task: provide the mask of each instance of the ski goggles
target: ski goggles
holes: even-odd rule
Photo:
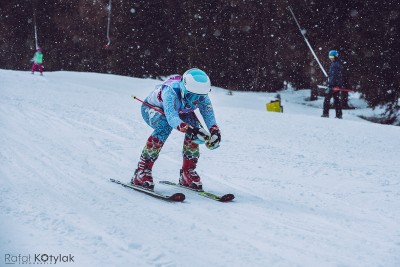
[[[184,98],[187,102],[194,104],[198,104],[200,102],[204,102],[205,98],[206,100],[207,95],[195,94],[196,93],[186,92]]]

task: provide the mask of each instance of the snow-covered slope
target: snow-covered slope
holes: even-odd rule
[[[0,266],[6,264],[5,255],[20,256],[37,254],[74,255],[74,262],[63,265],[70,266],[400,266],[400,175],[398,170],[400,151],[400,128],[365,122],[346,110],[343,120],[319,118],[322,110],[294,103],[300,98],[296,92],[282,92],[285,114],[265,112],[265,102],[274,94],[260,93],[235,93],[230,97],[223,89],[215,88],[211,95],[222,134],[221,147],[213,152],[202,147],[198,170],[206,189],[221,193],[233,192],[237,197],[233,203],[218,203],[184,191],[188,199],[183,203],[167,203],[108,182],[112,178],[128,181],[133,173],[143,146],[152,130],[141,119],[139,104],[131,95],[143,98],[161,81],[89,73],[53,72],[41,77],[24,72],[0,70]],[[174,130],[153,170],[156,181],[163,179],[177,180],[181,159],[182,134]],[[180,191],[157,183],[156,189],[165,193]]]

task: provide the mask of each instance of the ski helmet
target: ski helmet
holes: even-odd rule
[[[210,80],[208,76],[205,72],[201,70],[196,68],[192,68],[192,69],[187,70],[183,75],[181,82],[181,93],[183,98],[188,92],[199,95],[207,95],[211,90],[211,85]]]
[[[335,58],[339,57],[339,54],[337,50],[333,50],[329,51],[329,55],[328,53],[329,58]]]
[[[39,47],[38,46],[36,50],[41,52],[43,50]]]

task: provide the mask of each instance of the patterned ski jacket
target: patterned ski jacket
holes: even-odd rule
[[[179,114],[194,112],[194,110],[198,108],[209,130],[214,125],[216,125],[216,121],[211,101],[208,95],[203,96],[201,100],[194,103],[190,103],[182,98],[180,91],[181,91],[181,83],[180,83],[182,76],[178,75],[175,75],[166,80],[163,84],[157,86],[155,90],[150,93],[145,100],[148,103],[163,110],[165,114],[168,123],[171,127],[180,131],[185,132],[187,128],[187,124],[181,120]]]

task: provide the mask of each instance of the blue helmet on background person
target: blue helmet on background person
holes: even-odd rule
[[[339,56],[339,54],[337,50],[333,50],[329,51],[328,57],[331,58],[338,58]]]
[[[211,90],[211,83],[209,78],[207,74],[203,71],[197,68],[193,68],[188,70],[183,74],[182,79],[180,83],[182,100],[183,99],[191,103],[195,104],[196,100],[202,102]]]

